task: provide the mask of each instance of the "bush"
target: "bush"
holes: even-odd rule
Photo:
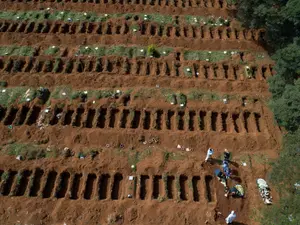
[[[179,102],[180,106],[186,106],[187,102],[187,97],[183,94],[181,93],[177,95],[178,99],[178,104]]]
[[[73,99],[78,99],[80,95],[81,92],[79,91],[75,91],[77,92],[73,92],[71,96],[71,99],[75,100]]]
[[[184,67],[184,74],[188,77],[193,77],[192,69],[189,67]]]
[[[0,87],[7,87],[8,83],[5,81],[0,81]]]
[[[91,150],[90,153],[91,158],[93,159],[100,153],[96,150]]]
[[[41,100],[42,100],[43,103],[45,103],[48,99],[50,95],[50,92],[47,88],[41,87],[37,90],[37,98]]]
[[[261,224],[266,225],[273,225],[300,224],[300,196],[295,186],[296,183],[300,183],[300,148],[299,144],[300,136],[300,63],[300,2],[297,0],[250,0],[246,1],[240,1],[237,8],[238,17],[249,27],[264,27],[266,30],[266,42],[272,50],[279,49],[272,58],[276,61],[275,71],[276,75],[268,79],[269,85],[269,89],[272,94],[270,106],[279,125],[285,127],[290,133],[283,138],[283,144],[279,159],[274,164],[270,177],[271,181],[279,191],[281,199],[279,203],[265,209],[260,220]]]
[[[284,92],[281,97],[277,99],[273,99],[270,104],[270,106],[274,113],[276,120],[277,120],[279,125],[285,127],[288,131],[293,131],[297,130],[300,124],[300,79],[298,79],[295,84],[296,85],[287,85],[285,88]]]
[[[149,45],[147,48],[147,54],[148,56],[159,57],[159,52],[157,51],[155,46],[153,45]]]

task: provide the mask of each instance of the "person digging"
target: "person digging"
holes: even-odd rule
[[[226,148],[224,151],[224,161],[225,161],[229,162],[230,160],[230,153]]]
[[[228,162],[224,160],[223,163],[222,168],[223,166],[223,171],[226,177],[226,179],[229,179],[231,175],[231,168],[230,170]]]
[[[233,197],[239,198],[243,198],[244,196],[244,191],[243,187],[239,184],[236,184],[235,186],[231,188],[225,193],[225,197],[229,197],[231,195]]]
[[[215,174],[217,178],[224,187],[225,191],[226,194],[228,191],[228,189],[226,177],[224,173],[218,169],[216,169],[215,172]]]

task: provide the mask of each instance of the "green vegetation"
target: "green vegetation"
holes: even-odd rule
[[[8,84],[6,81],[0,81],[0,87],[7,87],[7,83]]]
[[[13,143],[9,144],[3,148],[3,153],[16,156],[21,155],[23,159],[31,160],[36,159],[44,158],[46,157],[45,150],[40,147],[40,146],[32,144],[16,143]]]
[[[152,44],[148,46],[147,49],[147,55],[150,56],[154,56],[156,53],[157,52],[154,45]]]
[[[236,5],[238,2],[238,0],[226,0],[227,4],[230,5]]]
[[[51,94],[50,96],[50,100],[51,98],[56,99],[70,99],[68,100],[72,99],[72,91],[71,87],[67,86],[58,86],[58,88],[57,86]]]
[[[242,52],[236,50],[232,50],[228,49],[230,50],[220,51],[193,51],[189,50],[184,52],[184,59],[187,60],[197,60],[211,62],[218,62],[226,60],[231,60],[233,56],[238,55]],[[267,54],[264,52],[243,51],[242,53],[246,54],[249,53],[253,55],[256,61],[261,61],[261,60],[269,58]],[[241,63],[246,63],[245,61],[241,61]]]
[[[137,99],[135,98],[140,98],[144,99],[153,97],[157,96],[157,92],[156,89],[152,88],[147,88],[149,89],[144,88],[142,89],[137,90],[134,94],[134,98]]]
[[[28,46],[0,46],[0,56],[33,56],[35,51],[36,50],[32,47]]]
[[[17,185],[20,185],[21,183],[22,178],[22,174],[20,173],[18,173],[16,177],[16,181]]]
[[[12,88],[7,88],[0,90],[0,105],[7,107],[15,103],[21,103],[34,100],[34,99],[36,95],[36,89],[25,87],[16,87]]]
[[[106,98],[112,97],[113,96],[115,92],[112,90],[99,90],[98,92],[97,90],[95,95],[97,99]]]
[[[141,46],[133,46],[129,47],[123,46],[84,46],[80,47],[80,48],[76,54],[78,55],[82,54],[83,55],[90,55],[99,57],[104,56],[122,56],[130,58],[153,56],[154,57],[166,56],[170,54],[173,50],[172,48],[165,47],[159,48],[155,48],[155,46],[151,45],[147,47]]]
[[[245,26],[253,28],[260,28],[262,27],[266,29],[266,42],[274,49],[279,49],[284,47],[288,44],[292,42],[294,38],[300,36],[300,25],[299,21],[300,9],[300,2],[297,0],[284,0],[286,1],[278,0],[251,0],[247,1],[239,1],[237,14],[239,19],[243,22]]]
[[[71,102],[74,100],[79,99],[83,101],[96,99],[109,98],[115,98],[118,96],[132,94],[134,99],[143,99],[154,98],[165,99],[165,101],[173,105],[179,104],[180,105],[185,106],[189,100],[198,101],[223,101],[223,97],[229,100],[241,100],[241,96],[231,95],[226,95],[222,94],[199,89],[193,89],[188,92],[182,92],[184,93],[176,92],[171,89],[161,88],[163,89],[151,88],[146,88],[140,89],[133,91],[132,89],[124,90],[113,89],[91,90],[74,90],[69,86],[58,86],[53,90],[51,91],[51,95],[49,90],[44,88],[35,89],[26,87],[0,88],[0,105],[7,107],[13,104],[22,103],[32,101],[37,98],[40,100],[40,104],[44,104],[48,100],[47,104],[50,104],[52,99],[59,100],[66,100]],[[251,102],[251,98],[249,98],[247,102]],[[288,120],[288,117],[284,118]],[[297,106],[295,104],[295,109]]]
[[[166,198],[168,197],[162,196],[158,196],[157,200],[159,201],[157,202],[162,202],[168,199]]]
[[[205,100],[212,101],[221,100],[222,98],[222,96],[223,95],[212,92],[205,91],[197,89],[193,90],[191,90],[187,95],[187,99],[190,100]],[[234,99],[234,96],[228,96],[227,99]]]
[[[53,55],[57,54],[60,50],[60,48],[55,46],[52,46],[50,47],[44,51],[44,54],[47,55]]]
[[[175,25],[175,21],[173,20],[172,16],[165,15],[159,14],[148,14],[150,15],[146,14],[148,15],[144,15],[144,20],[156,22],[158,24],[162,25],[171,24]]]
[[[212,62],[217,62],[225,60],[230,60],[232,55],[236,54],[239,52],[232,50],[233,51],[227,50],[229,51],[185,51],[184,54],[184,59],[187,60],[196,60]]]
[[[5,182],[7,179],[8,181],[9,176],[9,172],[7,171],[3,172],[3,173],[1,177],[1,180]]]
[[[89,22],[104,22],[113,19],[117,19],[124,18],[125,20],[140,21],[147,21],[154,22],[161,26],[170,25],[177,26],[176,19],[169,15],[155,14],[133,14],[129,13],[125,14],[99,14],[92,12],[86,12],[64,11],[56,11],[50,12],[47,10],[42,10],[38,11],[0,11],[0,19],[5,20],[11,20],[22,21],[26,20],[33,21],[37,21],[41,22],[47,20],[57,21],[76,22],[82,22],[80,21]],[[194,25],[223,26],[230,26],[230,20],[219,17],[217,18],[213,16],[205,17],[195,16],[191,16],[189,15],[185,17],[185,23]]]
[[[186,106],[187,102],[187,98],[184,94],[180,93],[176,95],[178,96],[177,97],[179,105],[182,107]]]
[[[177,102],[176,95],[172,89],[162,89],[161,93],[163,97],[164,97],[166,101],[173,105],[177,104]]]
[[[128,163],[131,167],[132,165],[135,167],[131,168],[134,173],[136,171],[138,162],[139,162],[150,156],[152,153],[151,149],[147,149],[145,150],[140,152],[135,150],[131,150],[127,153]]]
[[[53,71],[56,73],[60,72],[61,68],[62,62],[61,58],[56,58],[54,64],[54,65]]]
[[[268,80],[269,84],[269,90],[273,94],[269,104],[279,125],[285,128],[288,133],[283,138],[283,144],[279,159],[272,163],[272,170],[270,176],[270,181],[278,191],[281,197],[280,202],[264,209],[259,218],[262,225],[273,225],[300,224],[300,197],[299,193],[300,179],[300,147],[299,143],[300,137],[300,66],[300,2],[297,0],[249,0],[249,1],[239,1],[237,14],[243,22],[245,26],[253,28],[262,27],[266,30],[265,44],[267,44],[273,57],[276,62],[275,68],[276,74]]]
[[[18,103],[22,103],[26,102],[31,101],[36,98],[37,90],[32,88],[27,89],[26,91],[21,97],[18,102]]]
[[[188,77],[193,77],[192,69],[189,67],[184,67],[184,74]]]
[[[206,25],[209,26],[230,26],[230,21],[229,19],[225,19],[221,17],[217,17],[211,16],[207,17],[195,16],[194,16],[189,15],[185,16],[185,22],[189,24],[200,26]]]

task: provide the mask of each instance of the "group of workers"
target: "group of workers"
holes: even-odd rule
[[[229,168],[230,157],[230,153],[226,148],[224,151],[224,158],[222,162],[222,172],[219,168],[214,171],[216,176],[221,183],[225,188],[225,197],[229,197],[230,196],[243,198],[244,196],[244,190],[241,184],[236,184],[231,188],[229,188],[227,184],[227,180],[231,177],[232,173],[230,167]],[[228,224],[232,224],[233,220],[236,218],[236,214],[233,210],[224,221]],[[214,152],[213,148],[209,148],[206,155],[205,162],[212,160],[212,156]]]

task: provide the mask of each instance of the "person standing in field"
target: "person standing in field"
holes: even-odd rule
[[[207,151],[207,156],[206,154],[205,162],[209,161],[207,160],[210,159],[213,154],[214,150],[211,148],[210,147]]]
[[[231,171],[229,167],[228,161],[223,160],[223,166],[222,164],[224,174],[226,175],[226,179],[230,178],[231,174]]]
[[[225,161],[229,162],[230,158],[230,153],[226,148],[224,151],[224,161]]]
[[[232,224],[232,223],[236,217],[236,215],[234,211],[231,211],[231,212],[225,220],[226,222],[226,224]]]

